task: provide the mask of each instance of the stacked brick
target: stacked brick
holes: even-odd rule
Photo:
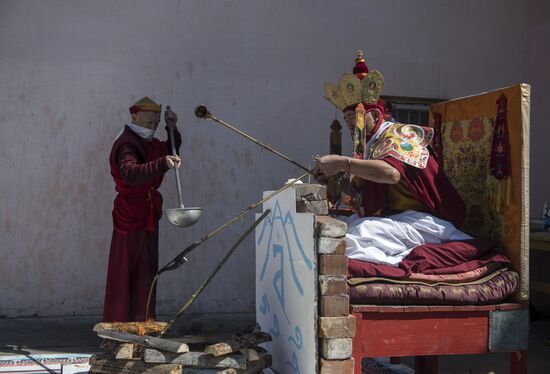
[[[320,185],[305,185],[296,186],[297,212],[308,212],[316,214],[316,226],[318,261],[319,321],[318,331],[319,339],[319,374],[349,374],[353,373],[354,364],[352,356],[352,339],[355,334],[356,325],[354,316],[349,314],[349,298],[347,282],[347,258],[345,254],[346,243],[345,238],[347,227],[346,223],[328,216],[326,197],[326,189]],[[319,207],[324,206],[324,210]]]

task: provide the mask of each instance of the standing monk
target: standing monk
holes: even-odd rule
[[[167,141],[159,141],[154,135],[160,121],[161,106],[146,96],[129,108],[132,123],[125,126],[120,136],[115,141],[109,157],[111,172],[117,193],[112,214],[113,218],[113,231],[108,266],[103,321],[107,322],[144,321],[146,317],[155,319],[156,288],[153,292],[149,309],[146,314],[148,292],[158,268],[158,222],[162,214],[162,196],[158,191],[167,170],[180,166],[180,157],[171,155],[170,137]],[[175,126],[178,115],[169,111],[166,121],[168,126],[174,126],[176,150],[181,146],[181,137]]]

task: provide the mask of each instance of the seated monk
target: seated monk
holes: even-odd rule
[[[354,157],[327,155],[315,158],[314,172],[317,179],[322,181],[342,173],[350,180],[349,184],[356,190],[354,199],[357,214],[348,218],[347,252],[348,258],[396,267],[414,248],[421,245],[473,239],[458,229],[465,219],[465,204],[439,165],[437,157],[429,145],[434,133],[431,128],[387,121],[383,108],[378,99],[383,85],[383,78],[377,70],[369,72],[361,52],[359,52],[353,74],[347,73],[341,77],[338,87],[327,83],[325,89],[326,98],[343,111],[345,120],[354,142]]]

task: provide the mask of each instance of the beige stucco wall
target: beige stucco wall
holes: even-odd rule
[[[147,94],[178,112],[184,139],[183,195],[185,204],[205,207],[202,220],[190,229],[178,229],[161,220],[161,264],[168,261],[193,240],[210,231],[261,197],[262,191],[277,188],[284,180],[299,174],[299,170],[212,122],[201,122],[192,116],[195,105],[206,103],[216,115],[272,145],[304,164],[310,163],[311,155],[328,151],[329,127],[335,112],[321,96],[324,81],[336,82],[341,73],[352,68],[355,50],[365,49],[368,65],[385,74],[387,95],[439,98],[455,98],[521,82],[532,83],[532,148],[531,210],[539,215],[550,180],[545,160],[549,159],[549,130],[544,119],[550,114],[550,108],[544,101],[550,90],[547,38],[550,32],[550,5],[543,1],[363,1],[165,1],[0,1],[0,316],[101,314],[106,267],[111,231],[111,210],[114,191],[107,160],[113,138],[127,118],[127,107],[136,99]],[[191,312],[252,312],[254,308],[254,257],[252,240],[247,240],[196,303]],[[161,313],[173,313],[207,275],[252,217],[248,217],[198,249],[181,269],[160,278],[159,305]],[[166,207],[177,206],[173,176],[168,174],[162,189]]]

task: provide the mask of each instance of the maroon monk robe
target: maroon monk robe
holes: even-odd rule
[[[409,191],[414,198],[424,204],[430,213],[437,217],[451,222],[458,228],[461,226],[465,218],[466,208],[462,199],[440,167],[435,154],[429,146],[430,156],[425,169],[420,169],[407,164],[390,156],[381,159],[389,164],[398,170]],[[383,208],[386,202],[386,194],[388,185],[369,181],[365,181],[362,190],[362,197],[364,212],[364,216],[371,216]],[[374,134],[380,125],[377,125],[372,133]]]
[[[142,139],[126,125],[124,131],[115,142],[112,148],[109,160],[117,194],[112,214],[113,220],[113,231],[108,266],[103,321],[107,322],[144,321],[148,292],[158,268],[158,222],[162,214],[162,196],[157,190],[161,184],[165,173],[169,168],[164,157],[171,153],[170,139],[164,142],[154,138],[149,142]],[[156,288],[153,292],[147,317],[155,318]],[[176,150],[181,146],[181,137],[177,129],[175,134]]]
[[[420,201],[427,208],[429,213],[437,217],[451,222],[457,227],[461,226],[465,218],[466,208],[462,199],[440,167],[435,153],[429,146],[430,156],[425,169],[420,169],[405,163],[390,156],[381,159],[389,164],[399,171],[402,180],[415,200]],[[425,248],[425,252],[431,255],[433,259],[438,259],[437,255],[446,251],[459,251],[463,246],[468,246],[477,250],[479,245],[475,238],[471,243],[451,242],[439,244],[431,244],[415,248],[398,267],[391,267],[384,265],[374,264],[358,260],[348,259],[348,277],[383,276],[394,278],[401,278],[411,272],[413,265],[420,267],[413,260],[415,250]],[[377,183],[365,180],[361,191],[364,211],[364,216],[371,216],[383,209],[386,203],[387,184]],[[427,258],[422,258],[415,261],[421,264],[429,262]],[[373,129],[372,135],[379,129],[380,124]],[[472,263],[468,264],[474,268],[480,263]],[[410,269],[405,265],[411,262]],[[427,270],[418,268],[417,272]],[[437,263],[433,269],[438,268]],[[371,136],[366,136],[368,141]],[[441,258],[447,258],[443,254]],[[481,249],[485,248],[481,244]]]
[[[426,244],[415,247],[411,252],[397,267],[352,259],[348,259],[348,278],[383,277],[398,279],[404,279],[412,273],[435,274],[454,274],[466,272],[473,270],[492,262],[507,266],[511,262],[503,255],[495,250],[497,243],[488,239],[471,239],[462,241],[454,241],[437,244]]]

